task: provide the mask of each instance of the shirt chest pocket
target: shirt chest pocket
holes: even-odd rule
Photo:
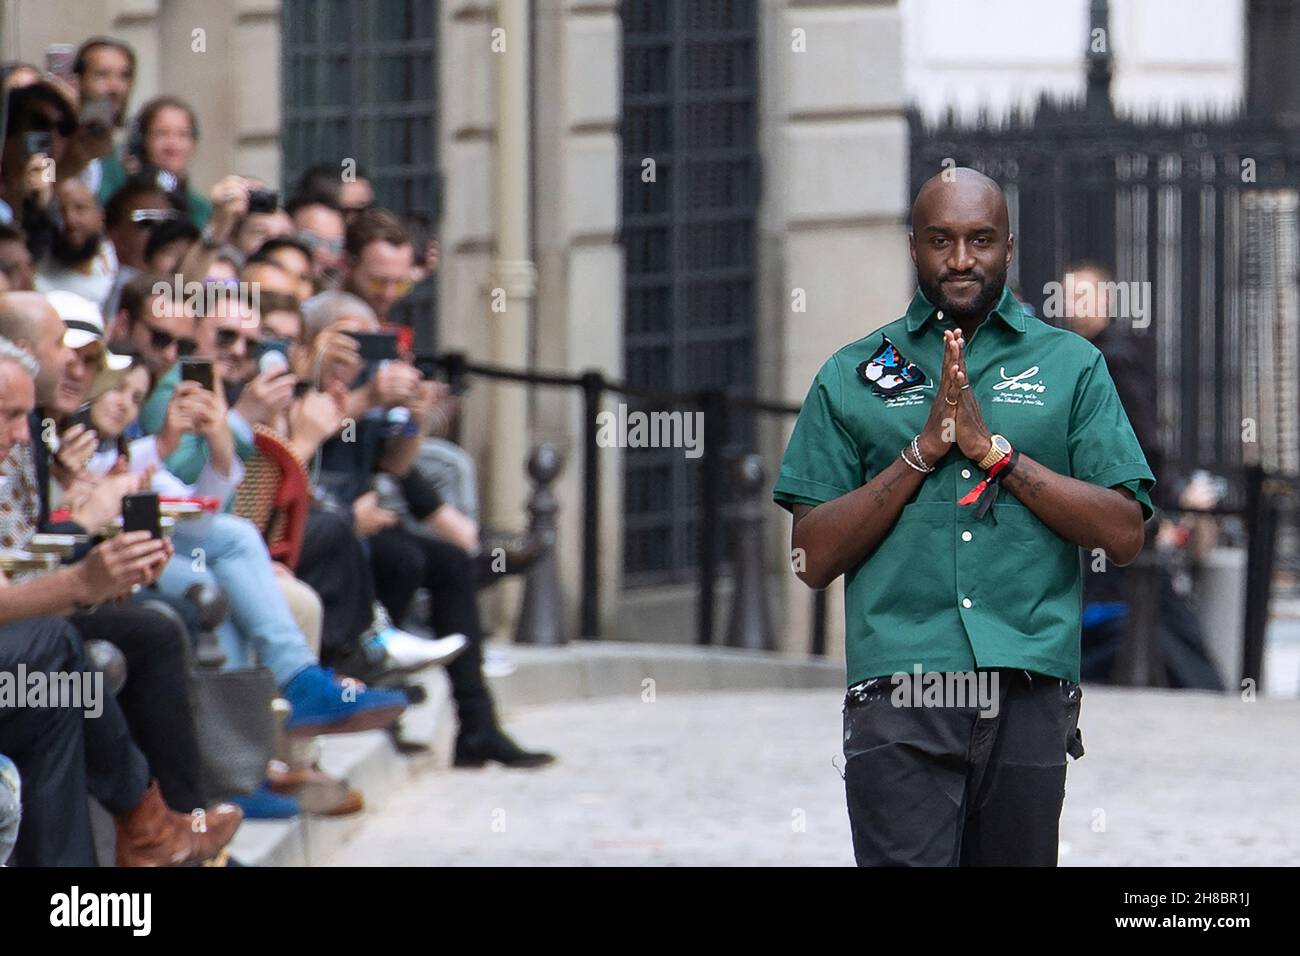
[[[1005,436],[1015,448],[1054,470],[1060,470],[1068,464],[1068,406],[1062,409],[1060,402],[1068,402],[1068,396],[1054,396],[995,392],[992,396],[981,399],[981,409],[990,431]]]

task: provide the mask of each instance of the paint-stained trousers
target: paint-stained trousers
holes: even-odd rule
[[[1063,802],[1067,755],[1083,756],[1082,740],[1077,727],[1082,693],[1079,684],[1023,670],[998,669],[996,715],[982,715],[979,705],[895,706],[895,683],[886,676],[856,685],[846,697],[844,712],[845,785],[855,856],[858,866],[1056,866],[1059,819]]]

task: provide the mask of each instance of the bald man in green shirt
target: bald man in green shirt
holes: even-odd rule
[[[1081,757],[1079,666],[1081,615],[1080,555],[1121,565],[1133,562],[1142,547],[1153,478],[1099,352],[1081,336],[1046,324],[1023,310],[1005,283],[1013,249],[1005,200],[996,183],[974,170],[956,167],[929,180],[915,198],[909,244],[919,286],[903,317],[837,351],[821,368],[798,416],[774,489],[774,500],[791,511],[796,574],[818,590],[845,575],[847,694],[844,715],[845,781],[855,853],[859,865],[1055,865],[1067,753]]]

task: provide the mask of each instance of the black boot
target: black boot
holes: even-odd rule
[[[550,753],[525,751],[500,729],[493,726],[488,732],[475,735],[459,734],[456,743],[454,766],[465,768],[483,767],[488,761],[496,761],[507,767],[515,769],[534,769],[553,763],[556,758]]]
[[[454,762],[456,767],[473,768],[482,767],[489,761],[495,761],[511,768],[528,769],[540,767],[554,762],[555,757],[549,753],[524,751],[499,727],[491,699],[485,694],[472,699],[458,701],[459,730],[456,742]]]

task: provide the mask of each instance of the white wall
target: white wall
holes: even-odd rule
[[[900,0],[904,33],[904,75],[907,97],[929,119],[938,119],[950,105],[961,117],[972,118],[983,105],[993,118],[1005,115],[1013,105],[1034,106],[1042,93],[1080,96],[1084,89],[1089,0]],[[1114,63],[1113,97],[1120,112],[1165,114],[1183,107],[1231,109],[1245,96],[1245,13],[1243,0],[1111,0],[1110,40]]]

